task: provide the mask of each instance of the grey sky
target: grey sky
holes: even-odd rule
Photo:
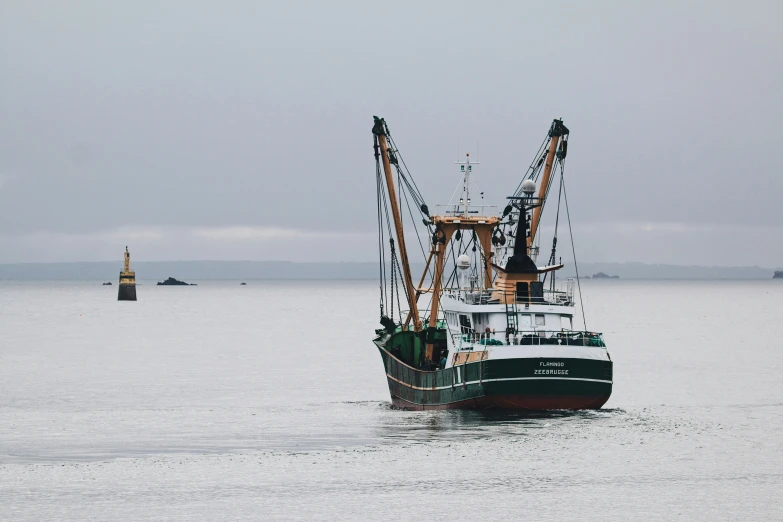
[[[697,264],[783,266],[783,160],[778,152],[783,121],[783,5],[779,2],[535,2],[172,2],[55,2],[3,0],[0,4],[0,262],[119,259],[126,243],[140,259],[285,259],[370,260],[374,258],[374,166],[370,131],[373,114],[384,116],[430,207],[447,201],[458,179],[453,167],[458,142],[472,152],[478,140],[482,165],[478,181],[488,199],[500,204],[516,185],[554,117],[563,117],[571,132],[567,177],[580,257],[593,261],[634,261]]]

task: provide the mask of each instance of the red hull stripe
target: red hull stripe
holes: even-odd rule
[[[560,377],[525,377],[503,378],[477,380],[464,383],[460,382],[453,385],[427,388],[415,386],[398,379],[387,374],[387,378],[400,384],[413,389],[422,390],[439,390],[452,388],[457,386],[495,382],[517,381],[532,380],[548,380],[571,381],[596,382],[601,383],[612,384],[614,381],[608,380],[582,378]]]
[[[493,396],[486,396],[445,404],[431,404],[427,405],[417,404],[398,397],[392,396],[392,402],[395,407],[411,410],[477,409],[528,410],[561,410],[598,409],[609,400],[609,395],[588,396],[582,395],[541,396],[533,395],[495,395]]]

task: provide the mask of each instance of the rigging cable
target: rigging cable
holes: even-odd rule
[[[390,199],[387,196],[385,185],[379,181],[380,187],[381,200],[379,204],[384,210],[386,226],[389,239],[391,254],[389,262],[389,268],[391,275],[388,298],[386,301],[391,307],[391,314],[390,319],[393,319],[393,301],[396,294],[399,309],[399,287],[395,279],[395,267],[399,273],[399,263],[397,258],[391,225],[391,218],[389,214],[389,203]],[[383,247],[381,246],[381,262],[383,263],[384,287],[384,294],[386,289],[385,256]],[[379,240],[382,245],[383,239],[382,225]]]
[[[586,316],[582,298],[580,279],[578,271],[578,266],[575,251],[572,228],[570,218],[569,206],[568,205],[566,188],[564,182],[564,160],[561,163],[561,176],[564,200],[565,204],[568,221],[569,231],[574,259],[580,302],[580,306],[582,310],[585,332],[587,332],[586,321]]]
[[[397,149],[396,145],[389,131],[387,126],[386,128],[387,136],[392,146],[395,150],[396,155],[398,159],[402,162],[403,167],[410,177],[413,184],[413,186],[418,197],[418,202],[422,204],[424,203],[423,197],[420,192],[416,184],[414,179],[410,176],[410,172],[407,166],[404,161],[404,159]],[[399,165],[396,166],[399,168]]]
[[[417,223],[413,216],[408,197],[408,192],[416,205],[423,222],[430,221],[429,211],[422,195],[417,185],[395,143],[386,124],[386,131],[390,146],[390,150],[395,161],[391,162],[395,167],[398,177],[397,181],[401,192],[400,203],[400,208],[402,211],[402,196],[404,196],[411,220],[423,258],[427,257],[422,241],[421,236],[417,231]],[[428,266],[427,271],[432,281],[433,277],[432,268]],[[427,224],[427,229],[428,235],[432,233],[431,226]],[[407,285],[406,287],[406,296],[407,294]]]
[[[403,190],[400,191],[405,198],[405,202],[408,209],[411,220],[415,232],[416,228],[416,223],[412,213],[411,207],[409,202],[407,193]],[[420,234],[416,233],[416,235],[420,249],[422,254],[426,259],[427,255],[425,252]],[[428,267],[428,273],[432,278],[431,269]]]
[[[563,165],[561,164],[560,186],[559,188],[558,201],[556,213],[556,219],[553,238],[552,249],[548,263],[550,266],[556,264],[556,251],[558,236],[557,238],[559,222],[559,214],[563,188]],[[550,290],[555,291],[555,273],[553,270],[550,285]],[[546,279],[549,273],[544,274],[544,283],[546,283]]]
[[[376,119],[376,124],[382,121],[384,133],[388,141],[388,160],[397,170],[397,184],[400,190],[399,201],[392,201],[389,196],[388,189],[383,181],[379,149],[379,141],[376,134],[374,138],[376,165],[376,188],[378,201],[379,253],[379,273],[381,281],[381,316],[384,317],[384,307],[389,306],[390,319],[394,320],[394,301],[396,296],[398,312],[402,321],[402,311],[398,287],[403,283],[404,293],[409,304],[416,298],[408,294],[408,286],[403,275],[396,249],[390,215],[391,205],[398,205],[400,212],[404,214],[403,203],[404,198],[423,257],[426,254],[411,207],[410,201],[411,197],[418,208],[428,232],[432,233],[429,211],[421,193],[397,148],[385,121]],[[385,240],[383,226],[384,216],[385,218],[391,253],[388,261],[389,265],[387,274],[387,264],[384,246]],[[428,266],[427,271],[432,279],[432,268]]]
[[[542,154],[542,150],[545,150],[549,141],[551,138],[548,133],[547,134],[535,155],[533,160],[526,171],[525,175],[515,191],[513,196],[518,196],[522,194],[521,188],[522,182],[527,179],[533,179],[535,172],[539,170],[541,166],[539,158]]]
[[[452,284],[452,281],[456,278],[457,266],[457,255],[454,254],[455,242],[450,240],[450,251],[452,259],[453,267],[452,271],[448,278],[445,286],[447,287]],[[445,270],[445,265],[444,268]]]
[[[403,289],[408,303],[411,303],[411,297],[408,291],[408,287],[405,279],[402,275],[402,271],[399,265],[399,260],[397,256],[394,242],[391,238],[390,241],[392,250],[393,270],[397,269],[397,275],[399,276],[396,293],[398,301],[398,311],[400,314],[400,319],[402,322],[402,309],[399,300],[399,282],[403,281]],[[391,203],[395,205],[399,204],[399,209],[402,210],[402,189],[401,193],[398,197],[399,203],[395,201]],[[400,241],[404,242],[404,238],[399,238]],[[398,172],[398,186],[399,184],[399,170]],[[400,219],[402,219],[402,215],[400,213]]]
[[[391,219],[389,215],[389,210],[388,199],[385,186],[382,184],[381,192],[383,200],[382,205],[385,212],[387,231],[390,243],[391,255],[389,262],[389,269],[392,270],[395,257],[394,254],[395,250],[393,238],[393,234],[391,228]],[[390,285],[389,292],[390,290],[388,301],[391,302],[393,298],[394,285]],[[384,272],[385,270],[385,254],[384,256]]]
[[[392,269],[392,294],[391,298],[392,318],[393,320],[393,311],[394,303],[393,299],[396,295],[397,301],[397,308],[400,315],[400,319],[402,322],[402,309],[399,294],[399,282],[404,281],[397,257],[393,239],[390,239],[391,248],[392,264],[391,271]],[[407,288],[404,284],[404,291],[407,296]]]
[[[383,211],[382,194],[383,186],[380,169],[379,148],[377,136],[374,136],[374,146],[376,162],[376,187],[378,236],[379,259],[380,299],[380,316],[384,318],[384,304],[387,299],[386,294],[385,253],[385,249],[383,245],[384,240],[383,227]]]

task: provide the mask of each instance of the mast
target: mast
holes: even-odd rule
[[[395,230],[399,247],[407,298],[414,325],[414,332],[422,331],[422,322],[418,312],[417,299],[417,294],[414,289],[405,240],[401,215],[391,168],[388,149],[385,123],[383,119],[375,117],[375,124],[372,132],[376,135],[379,144],[387,188],[395,226]]]
[[[437,241],[433,241],[432,252],[436,259],[434,276],[433,277],[433,293],[430,308],[430,314],[428,328],[430,331],[437,327],[443,271],[444,261],[444,256],[447,240],[442,243]],[[432,361],[434,357],[434,344],[431,342],[425,342],[425,361]]]
[[[437,328],[437,323],[443,285],[443,276],[447,246],[456,232],[460,230],[475,230],[483,255],[485,276],[484,286],[489,289],[492,279],[492,262],[491,239],[493,230],[500,224],[500,218],[493,216],[484,216],[455,213],[456,214],[442,216],[436,215],[431,218],[436,231],[432,241],[431,255],[435,256],[435,270],[433,280],[433,293],[430,308],[429,328]],[[433,342],[426,343],[425,358],[431,360],[433,355]]]
[[[549,132],[549,137],[551,138],[541,182],[540,181],[538,199],[541,205],[534,209],[530,226],[530,234],[527,240],[527,247],[529,248],[533,245],[539,225],[544,202],[549,186],[551,176],[551,172],[554,164],[554,159],[561,136],[567,136],[569,132],[567,128],[563,125],[562,119],[558,120],[556,118],[553,122]],[[565,149],[562,145],[560,149]]]

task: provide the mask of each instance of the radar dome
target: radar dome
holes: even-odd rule
[[[469,256],[465,254],[461,254],[457,259],[457,267],[461,270],[465,270],[470,268],[471,264],[471,262]]]
[[[521,188],[523,193],[527,194],[529,196],[533,194],[535,192],[536,188],[536,184],[533,180],[529,179],[523,181]]]

